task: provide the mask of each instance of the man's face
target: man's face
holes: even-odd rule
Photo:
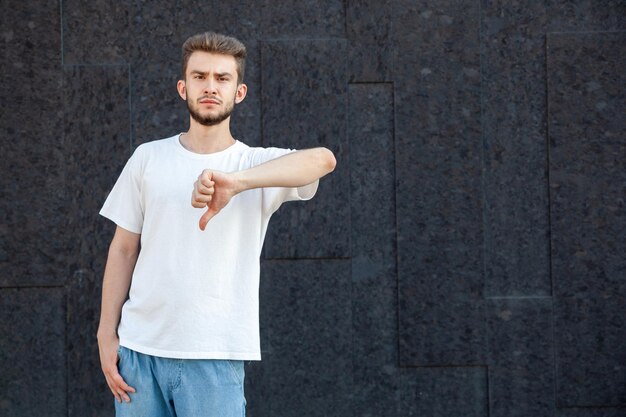
[[[231,116],[235,103],[241,102],[245,96],[246,88],[244,84],[237,85],[237,65],[234,57],[227,55],[196,51],[190,57],[188,62],[184,82],[179,80],[178,89],[181,96],[187,103],[188,109],[192,118],[199,123],[206,126],[217,125]]]

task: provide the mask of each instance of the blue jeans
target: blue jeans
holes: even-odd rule
[[[136,393],[128,393],[132,401],[119,403],[115,401],[116,417],[244,417],[246,402],[244,395],[244,361],[192,359],[174,359],[151,356],[120,346],[118,368],[126,383],[135,389]]]

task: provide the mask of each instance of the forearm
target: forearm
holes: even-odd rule
[[[326,175],[334,170],[336,162],[333,153],[329,150],[325,148],[316,148],[293,152],[252,168],[235,173],[238,185],[238,192],[244,191],[250,189],[266,187],[300,187],[311,183]]]
[[[138,251],[130,251],[117,247],[112,243],[109,253],[103,280],[101,311],[100,321],[98,331],[98,338],[105,337],[116,336],[117,328],[121,315],[121,309],[127,297],[135,264],[137,259]]]

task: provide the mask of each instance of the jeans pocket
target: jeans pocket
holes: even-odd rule
[[[122,346],[119,346],[117,350],[118,363],[118,367],[121,362],[122,358]]]
[[[233,377],[236,383],[243,386],[245,374],[244,369],[244,365],[243,361],[235,360],[223,360],[226,362],[227,366],[230,370]]]

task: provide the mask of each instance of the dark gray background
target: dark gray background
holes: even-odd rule
[[[236,137],[251,145],[332,148],[339,162],[335,173],[322,181],[318,195],[312,202],[288,204],[272,221],[264,253],[260,294],[263,361],[246,364],[248,412],[251,417],[358,416],[503,416],[612,417],[626,415],[626,138],[625,107],[626,7],[624,1],[371,1],[98,1],[2,1],[2,58],[0,298],[0,416],[113,416],[113,401],[100,370],[96,340],[102,273],[114,225],[96,214],[135,146],[186,130],[189,116],[176,91],[180,45],[189,35],[210,29],[239,36],[249,47],[248,74],[249,96],[237,109],[231,124]]]

